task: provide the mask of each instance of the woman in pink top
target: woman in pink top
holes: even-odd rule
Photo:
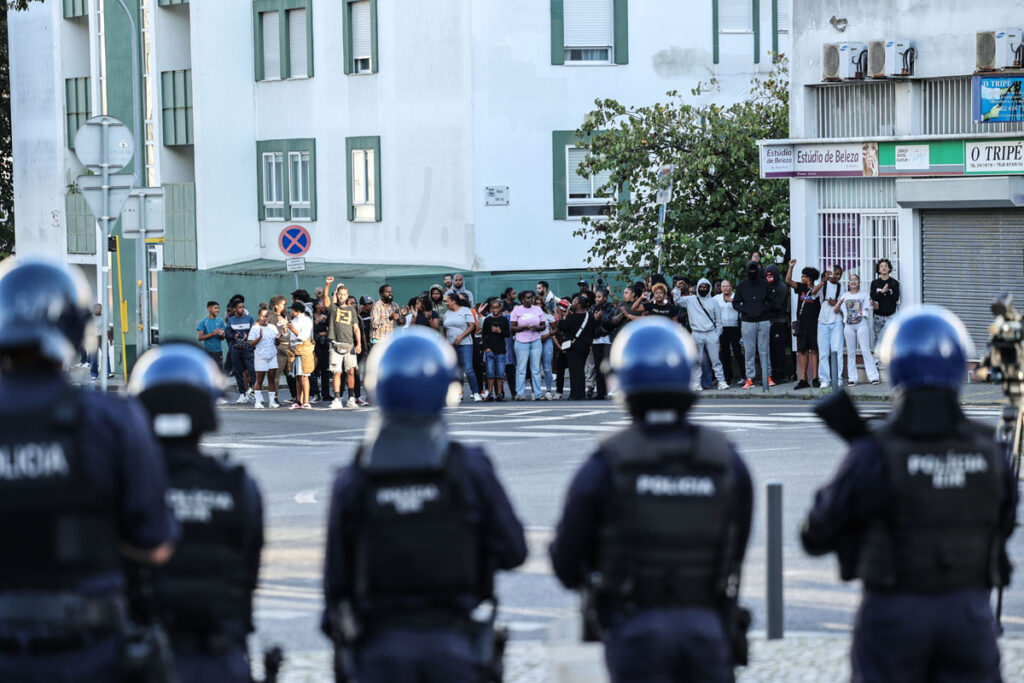
[[[546,319],[544,310],[535,304],[535,294],[528,290],[520,293],[519,298],[521,305],[514,308],[510,315],[511,329],[515,339],[516,375],[516,400],[525,400],[525,383],[527,362],[529,362],[534,400],[542,400],[541,381],[541,362],[543,347],[540,336],[546,327]]]

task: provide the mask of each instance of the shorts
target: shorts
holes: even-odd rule
[[[345,372],[356,369],[358,365],[358,358],[354,352],[350,352],[346,354],[340,354],[332,348],[329,351],[329,368],[332,373]]]
[[[276,355],[269,358],[264,358],[257,356],[254,357],[254,367],[257,372],[265,372],[269,370],[278,368],[278,361]]]
[[[506,354],[496,354],[489,350],[484,350],[483,358],[486,368],[486,378],[491,379],[496,379],[505,380]]]
[[[302,362],[302,356],[296,355],[292,363],[292,374],[297,377],[304,376],[308,376],[312,373],[303,371]]]
[[[801,322],[799,326],[800,328],[799,332],[796,336],[798,353],[818,352],[818,326],[816,322],[808,324]]]

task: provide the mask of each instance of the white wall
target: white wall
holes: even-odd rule
[[[762,11],[762,64],[753,64],[753,35],[721,36],[721,65],[713,65],[711,2],[681,3],[670,0],[646,0],[629,4],[629,65],[579,66],[551,65],[549,2],[508,3],[478,3],[474,5],[473,26],[475,169],[473,200],[476,213],[478,268],[502,270],[531,269],[584,269],[588,241],[571,236],[579,221],[553,219],[552,136],[553,130],[576,130],[598,98],[613,98],[628,106],[643,105],[666,100],[665,93],[673,89],[686,94],[699,83],[719,78],[718,88],[700,100],[727,104],[746,98],[755,71],[767,72],[773,67],[766,53],[771,47],[771,10]],[[484,207],[484,188],[488,185],[508,185],[511,199],[509,207]]]
[[[62,5],[58,2],[32,3],[28,12],[8,12],[13,136],[16,247],[18,254],[43,253],[62,258],[66,255],[65,193],[64,79],[61,73],[62,59],[61,41]]]
[[[195,148],[202,151],[195,158],[198,268],[203,269],[258,258],[260,253],[256,203],[254,92],[251,4],[248,0],[219,0],[215,2],[193,2],[189,4],[192,31],[191,51]]]

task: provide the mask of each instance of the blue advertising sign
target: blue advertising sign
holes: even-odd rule
[[[973,76],[972,98],[973,102],[973,121],[979,123],[1024,122],[1024,76],[994,76]]]

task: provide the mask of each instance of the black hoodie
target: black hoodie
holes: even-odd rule
[[[747,264],[747,278],[737,284],[733,304],[739,315],[741,322],[759,322],[769,320],[768,307],[769,287],[757,262],[752,261]]]
[[[773,274],[773,283],[769,284],[768,311],[769,318],[772,323],[782,323],[786,322],[788,318],[787,311],[787,305],[789,297],[789,290],[780,274],[779,268],[777,264],[772,263],[767,267],[766,272]]]

